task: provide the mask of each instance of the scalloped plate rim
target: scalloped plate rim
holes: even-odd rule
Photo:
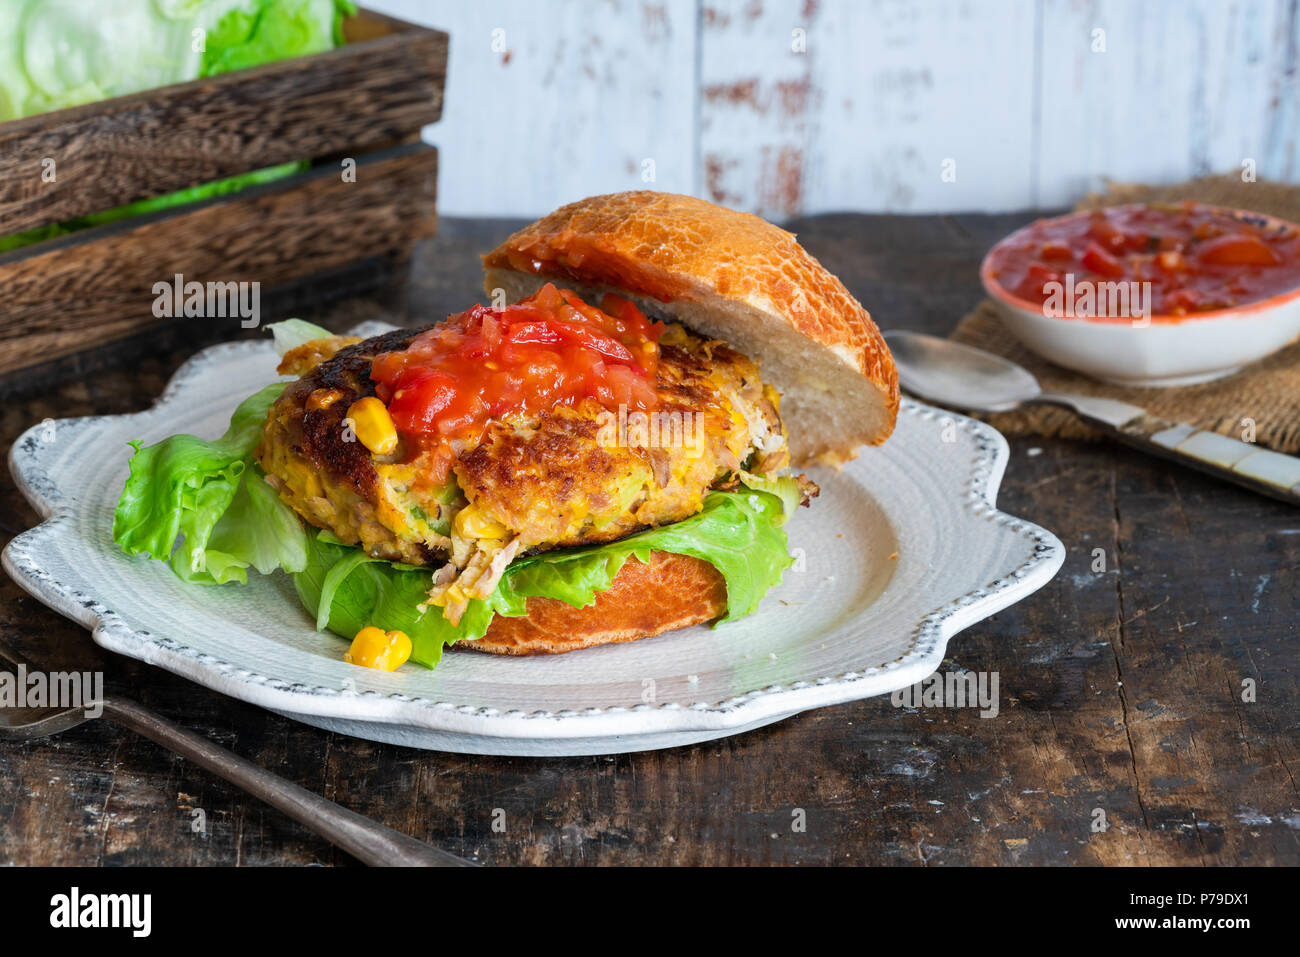
[[[225,695],[284,714],[311,716],[346,722],[373,723],[477,738],[546,739],[641,736],[721,732],[773,722],[800,712],[887,693],[921,680],[941,665],[949,640],[961,631],[1034,593],[1053,578],[1066,557],[1062,543],[1050,531],[996,509],[996,496],[1010,456],[1005,437],[985,423],[904,398],[900,414],[941,415],[977,438],[986,457],[974,463],[966,479],[965,510],[1035,545],[1031,557],[984,589],[977,589],[935,608],[916,623],[909,652],[891,662],[792,683],[761,688],[711,704],[660,703],[650,706],[593,708],[575,711],[503,711],[394,693],[340,691],[258,674],[190,649],[182,642],[132,628],[117,613],[72,586],[56,580],[35,561],[42,540],[58,534],[65,515],[54,479],[39,468],[34,454],[21,452],[44,426],[39,423],[20,434],[9,451],[10,470],[20,490],[44,518],[38,525],[14,537],[3,551],[3,567],[20,586],[48,606],[91,630],[93,640],[104,648],[162,668]],[[57,420],[61,428],[87,428],[105,420],[151,416],[181,396],[189,380],[224,354],[265,345],[251,339],[210,346],[183,363],[150,409],[118,416],[94,416]]]

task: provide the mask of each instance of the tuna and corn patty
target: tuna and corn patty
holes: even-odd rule
[[[436,567],[430,600],[456,622],[470,598],[487,597],[512,558],[538,550],[615,540],[643,528],[680,521],[699,511],[706,492],[744,470],[769,475],[788,464],[789,454],[775,390],[763,384],[753,362],[720,342],[700,339],[674,325],[663,335],[656,381],[659,406],[643,417],[606,411],[596,400],[491,421],[478,444],[455,446],[454,481],[435,485],[421,448],[402,439],[391,453],[378,456],[357,440],[345,420],[354,401],[376,394],[369,373],[372,360],[381,353],[404,349],[424,329],[395,331],[363,341],[341,337],[311,341],[286,354],[279,371],[300,376],[273,406],[256,457],[283,501],[311,523],[379,558]]]

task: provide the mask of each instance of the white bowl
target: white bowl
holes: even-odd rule
[[[1010,293],[991,274],[992,252],[1019,235],[1015,232],[993,247],[981,262],[980,279],[1009,331],[1027,347],[1057,364],[1109,382],[1138,387],[1188,385],[1227,376],[1300,338],[1300,287],[1242,306],[1184,316],[1154,315],[1140,323],[1130,320],[1067,318],[1047,314],[1043,306]],[[1224,210],[1233,215],[1285,225],[1283,220],[1244,210]],[[1085,210],[1069,217],[1089,214]]]

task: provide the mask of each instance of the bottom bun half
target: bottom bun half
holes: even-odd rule
[[[521,655],[561,653],[607,644],[632,641],[716,619],[726,611],[727,599],[724,579],[712,564],[690,556],[653,551],[647,564],[629,556],[608,590],[598,593],[594,604],[579,609],[555,599],[532,597],[527,600],[527,616],[516,617],[495,616],[485,636],[479,640],[458,642],[455,647],[496,654]]]

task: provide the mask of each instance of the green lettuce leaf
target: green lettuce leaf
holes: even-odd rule
[[[786,517],[781,496],[764,491],[709,492],[701,512],[680,522],[647,530],[613,543],[547,552],[511,563],[491,598],[471,601],[459,624],[453,626],[435,606],[422,613],[416,608],[425,600],[432,578],[430,570],[374,559],[358,548],[341,545],[326,534],[309,537],[307,568],[292,577],[301,602],[317,620],[317,627],[350,639],[365,625],[406,632],[413,642],[412,660],[431,668],[440,661],[444,648],[457,641],[482,638],[496,613],[515,618],[526,614],[527,597],[548,597],[582,608],[593,603],[598,593],[609,588],[626,560],[648,561],[653,550],[699,557],[718,568],[726,583],[729,600],[724,622],[752,614],[764,594],[779,581],[784,570],[793,563],[781,525]]]
[[[413,643],[412,660],[433,669],[441,659],[444,648],[463,638],[481,639],[496,611],[510,612],[511,606],[494,596],[487,601],[473,600],[458,625],[453,626],[436,607],[422,613],[417,606],[426,600],[432,577],[429,569],[383,561],[369,556],[362,549],[341,544],[326,532],[308,536],[308,559],[305,569],[292,576],[297,594],[304,607],[317,618],[317,627],[351,640],[366,625],[405,632]]]
[[[280,568],[290,573],[302,570],[307,564],[307,534],[301,521],[293,510],[284,505],[257,465],[251,463],[244,471],[243,478],[230,505],[214,527],[204,550],[206,570],[212,581],[191,576],[188,580],[219,584],[234,580],[246,583],[245,569],[251,566],[264,576]],[[178,549],[172,559],[183,553]]]
[[[300,521],[263,482],[251,459],[271,406],[287,385],[274,382],[239,404],[224,435],[210,442],[188,434],[175,435],[147,448],[134,441],[128,478],[114,514],[113,539],[129,554],[144,554],[158,560],[170,561],[181,578],[198,583],[245,582],[249,564],[266,573],[280,566],[292,572],[305,567],[307,543]]]
[[[739,473],[741,483],[751,490],[767,492],[781,498],[783,511],[783,522],[792,516],[802,501],[802,493],[796,480],[792,477],[767,477],[744,471]]]
[[[4,0],[4,22],[0,27],[0,122],[331,49],[342,42],[342,19],[357,12],[353,0],[113,0],[109,16],[102,0]]]
[[[319,52],[342,44],[342,19],[357,13],[353,0],[113,0],[111,16],[104,11],[104,0],[1,0],[5,8],[0,28],[0,122]],[[305,161],[287,163],[0,238],[0,253],[92,227],[228,193],[294,174],[311,166]]]
[[[503,579],[516,595],[556,598],[578,608],[593,604],[597,592],[608,589],[624,562],[633,555],[645,563],[654,550],[697,557],[716,566],[727,583],[728,611],[724,621],[745,617],[755,610],[763,595],[776,584],[793,559],[788,553],[786,536],[781,526],[785,518],[781,498],[765,492],[710,492],[705,498],[702,511],[685,520],[640,532],[615,542],[544,553],[512,563]]]
[[[324,328],[297,318],[290,319],[270,324],[264,327],[271,332],[274,338],[274,346],[278,354],[282,357],[293,348],[313,340],[333,336],[332,332]]]
[[[356,12],[354,3],[331,0],[258,0],[250,5],[229,10],[208,32],[199,76],[210,76],[288,58],[321,52],[335,45],[337,19]]]
[[[283,164],[123,205],[119,207],[5,236],[0,236],[0,253],[94,227],[214,197],[236,192],[253,186],[287,177],[310,167],[310,163],[304,161]]]

